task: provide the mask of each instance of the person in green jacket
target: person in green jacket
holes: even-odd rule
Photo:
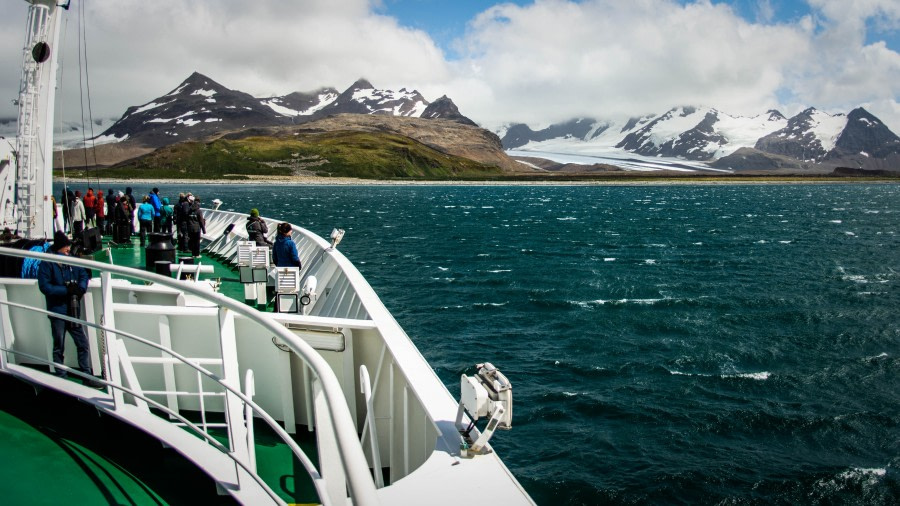
[[[162,200],[162,206],[160,212],[160,219],[161,231],[164,233],[171,234],[172,230],[174,211],[174,206],[171,205],[168,197],[164,197]]]

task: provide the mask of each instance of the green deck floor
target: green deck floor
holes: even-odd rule
[[[108,416],[100,416],[94,408],[51,390],[41,390],[37,396],[31,386],[0,374],[0,429],[5,435],[0,441],[0,454],[5,462],[0,467],[0,490],[5,504],[153,504],[234,504],[230,496],[218,496],[213,481],[173,450],[164,448],[157,440]],[[259,475],[287,504],[316,504],[318,500],[307,473],[289,450],[261,420],[255,424],[257,468]],[[93,255],[96,260],[108,262],[111,254],[113,264],[142,267],[145,263],[144,251],[135,237],[130,245],[108,247],[104,236],[104,248]],[[235,269],[205,254],[199,261],[214,268],[214,273],[202,277],[221,279],[220,292],[242,302],[244,293]],[[314,434],[299,426],[295,439],[313,461],[317,462]],[[224,442],[222,433],[210,433]]]

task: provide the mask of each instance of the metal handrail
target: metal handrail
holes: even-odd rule
[[[300,356],[319,379],[334,433],[338,451],[347,481],[349,492],[354,504],[378,504],[376,489],[348,406],[343,396],[343,391],[333,371],[325,360],[307,343],[286,329],[268,314],[259,312],[218,293],[212,293],[187,283],[164,276],[135,269],[67,256],[27,251],[0,247],[0,254],[22,258],[28,258],[79,266],[141,279],[195,295],[255,321],[280,339],[295,353]]]
[[[195,424],[174,411],[151,398],[132,389],[103,379],[94,377],[81,371],[67,367],[28,353],[0,347],[1,351],[23,356],[41,363],[59,368],[81,377],[102,383],[112,388],[117,389],[142,400],[178,420],[183,424],[188,427],[222,453],[227,456],[250,475],[276,502],[283,503],[281,499],[262,479],[256,472],[251,470],[247,465],[240,461],[235,454]]]
[[[304,467],[312,479],[320,498],[325,504],[327,497],[327,491],[324,487],[323,478],[307,455],[278,423],[261,407],[240,391],[221,381],[218,376],[174,351],[130,333],[66,315],[9,301],[0,301],[0,305],[6,305],[47,315],[71,322],[81,324],[129,338],[168,354],[183,364],[192,368],[242,400],[244,404],[258,414],[286,443]],[[65,366],[24,352],[4,348],[0,350],[24,356],[42,363],[65,370],[83,378],[98,381],[133,395],[131,389]],[[203,434],[204,439],[219,443],[203,430],[165,406],[163,410],[168,414],[172,414],[183,423]],[[267,487],[256,474],[241,464],[258,482]],[[222,453],[226,453],[234,460],[238,459],[230,450],[225,449]],[[143,400],[149,399],[146,394],[134,395]],[[160,407],[159,402],[153,401],[154,406]],[[203,425],[207,425],[204,420]]]

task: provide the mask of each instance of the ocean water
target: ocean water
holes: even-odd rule
[[[280,217],[325,236],[336,226],[347,230],[340,249],[355,263],[454,395],[458,395],[460,373],[472,373],[475,362],[490,361],[506,374],[514,388],[513,430],[496,434],[491,443],[538,504],[900,504],[900,185],[636,186],[160,186],[164,196],[187,190],[224,200],[223,209],[245,212],[256,206],[264,216]]]

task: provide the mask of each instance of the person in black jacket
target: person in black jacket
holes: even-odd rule
[[[188,244],[188,224],[190,209],[190,204],[186,195],[182,193],[179,196],[179,201],[175,207],[175,221],[177,229],[178,239],[178,251],[183,252],[188,252],[187,242]]]
[[[89,278],[87,271],[80,267],[46,261],[41,261],[38,271],[38,283],[40,291],[45,295],[47,310],[51,312],[72,317],[81,318],[80,301],[87,289]],[[74,342],[77,350],[78,370],[93,377],[90,359],[89,343],[81,325],[50,316],[51,332],[53,343],[53,364],[64,365],[65,334],[67,330]],[[70,255],[71,242],[64,232],[55,232],[51,251],[60,255]],[[92,387],[102,387],[103,384],[85,378],[84,385]],[[67,373],[60,369],[56,369],[56,375],[66,377]]]
[[[266,236],[269,231],[266,222],[259,217],[258,209],[254,208],[250,210],[250,215],[247,219],[246,228],[248,235],[248,240],[255,242],[257,246],[267,246],[271,248],[273,244]]]
[[[201,232],[206,234],[205,221],[200,206],[200,202],[195,200],[193,195],[188,195],[189,210],[187,215],[188,227],[188,244],[193,257],[200,257],[200,250]]]

